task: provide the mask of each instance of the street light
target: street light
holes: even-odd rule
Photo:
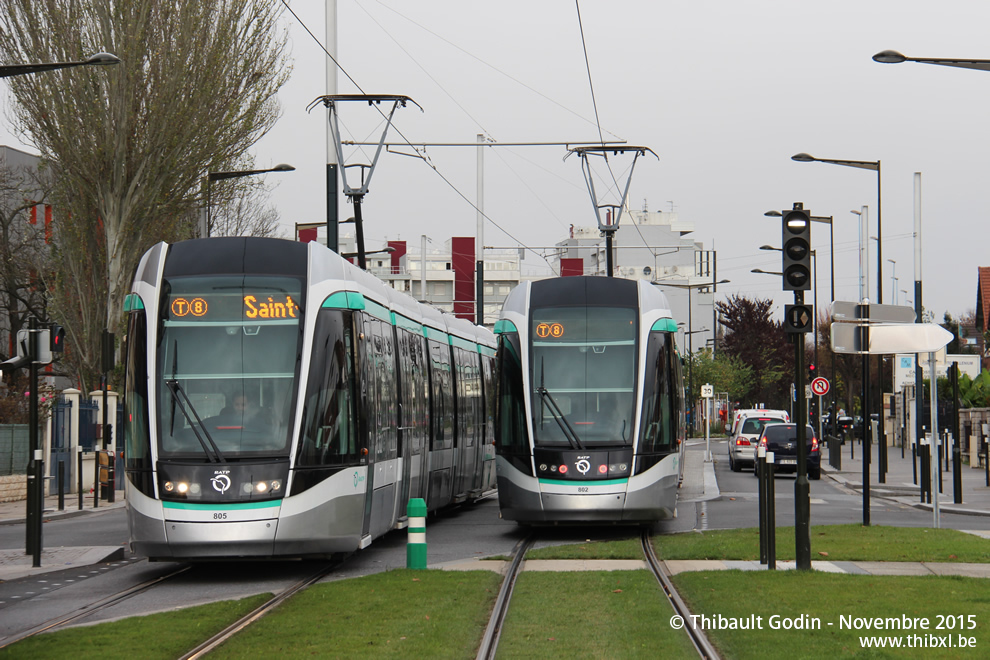
[[[296,170],[293,166],[283,163],[270,168],[264,169],[233,171],[209,172],[205,178],[207,196],[206,203],[206,212],[203,225],[200,232],[202,237],[209,237],[212,223],[211,206],[211,185],[213,181],[217,181],[274,172],[286,172]]]
[[[120,59],[110,53],[100,52],[80,61],[47,63],[23,64],[6,65],[0,66],[0,78],[2,78],[81,66],[102,66],[120,64]]]
[[[938,58],[918,58],[908,57],[896,51],[890,50],[884,50],[872,56],[873,60],[880,63],[894,64],[906,62],[915,62],[946,66],[979,70],[990,71],[990,60],[964,59]]]
[[[882,281],[882,210],[881,165],[881,161],[869,161],[847,160],[817,158],[803,152],[791,156],[792,160],[799,162],[820,162],[876,171],[877,175],[878,198],[877,215],[878,257],[877,271],[878,275],[878,282]],[[882,303],[882,293],[878,292],[877,304]]]
[[[36,363],[32,361],[29,376],[30,390],[28,447],[29,451],[27,495],[26,504],[26,553],[32,555],[33,567],[41,567],[42,537],[42,479],[43,461],[35,459],[39,452],[39,439],[37,369]],[[108,53],[98,53],[82,61],[35,64],[17,64],[0,66],[0,78],[3,78],[87,65],[111,65],[121,62],[117,57]],[[39,331],[35,326],[37,319],[30,317],[30,355],[37,356],[37,340]],[[106,417],[107,405],[104,397],[104,426],[106,429]]]

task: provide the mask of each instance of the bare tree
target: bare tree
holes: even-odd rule
[[[123,61],[114,67],[81,67],[7,79],[16,102],[12,112],[14,124],[57,173],[57,244],[60,267],[58,310],[64,317],[82,382],[91,380],[99,364],[99,336],[104,328],[116,329],[121,319],[123,299],[141,254],[158,240],[193,236],[195,211],[202,204],[200,182],[204,173],[241,159],[249,147],[271,128],[279,114],[275,95],[290,73],[284,54],[286,34],[276,25],[281,6],[278,0],[219,0],[215,2],[170,2],[154,0],[5,0],[0,17],[0,51],[9,62],[77,61],[97,51],[111,51]]]
[[[270,187],[262,178],[245,177],[243,178],[216,182],[212,184],[210,232],[210,236],[244,236],[279,237],[279,213],[266,201],[270,193]],[[250,166],[239,166],[234,169],[254,169]]]

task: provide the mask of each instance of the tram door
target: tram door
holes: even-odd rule
[[[454,470],[454,450],[453,443],[454,405],[452,369],[449,345],[430,339],[428,343],[430,366],[430,391],[429,426],[430,430],[429,477],[427,505],[430,511],[448,504],[451,499],[453,485],[452,474]]]
[[[395,520],[398,452],[397,424],[398,418],[394,346],[391,324],[369,316],[365,316],[363,337],[360,341],[362,382],[362,416],[366,424],[369,452],[373,460],[369,470],[369,486],[371,497],[370,512],[366,504],[366,519],[367,531],[375,538],[391,528]]]
[[[427,470],[428,376],[425,369],[425,358],[424,339],[421,333],[416,333],[397,327],[397,341],[400,407],[399,432],[400,454],[402,458],[401,486],[398,504],[399,519],[404,518],[410,498],[426,498]]]

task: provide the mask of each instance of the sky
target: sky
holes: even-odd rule
[[[909,63],[890,65],[872,62],[872,54],[891,48],[909,56],[990,59],[990,2],[949,0],[834,0],[824,3],[771,0],[614,0],[608,1],[338,0],[338,93],[405,95],[419,103],[397,110],[388,142],[475,143],[479,133],[494,143],[542,142],[581,144],[618,140],[654,151],[636,162],[627,202],[634,208],[677,212],[681,220],[694,223],[693,239],[717,251],[718,294],[775,299],[779,313],[789,299],[775,277],[750,273],[751,269],[780,270],[780,254],[758,250],[762,244],[781,245],[780,221],[763,215],[802,202],[815,216],[833,216],[835,254],[830,255],[828,225],[814,224],[812,242],[819,255],[819,305],[829,300],[829,266],[834,257],[836,300],[859,300],[859,218],[851,212],[868,206],[869,234],[877,237],[878,180],[875,172],[821,163],[797,163],[789,158],[800,151],[830,159],[882,162],[883,303],[914,300],[914,172],[922,173],[922,300],[940,322],[945,311],[957,317],[976,309],[977,267],[990,264],[983,252],[988,201],[990,72]],[[289,162],[297,171],[267,176],[287,237],[296,223],[326,220],[327,110],[308,105],[326,92],[323,4],[317,0],[293,0],[284,18],[295,68],[280,95],[282,117],[253,153],[259,168]],[[597,222],[578,158],[561,145],[486,148],[484,158],[485,246],[528,247],[527,272],[553,274],[539,256],[565,237],[569,226]],[[476,148],[429,147],[423,160],[408,147],[381,154],[363,208],[367,248],[378,249],[388,240],[407,240],[414,251],[425,234],[437,249],[450,237],[476,234]],[[381,116],[363,104],[343,105],[339,117],[347,139],[375,142],[382,131]],[[346,150],[344,162],[371,162],[373,147]],[[876,241],[870,241],[870,299],[876,302]],[[629,156],[611,158],[615,179],[624,185]],[[1,121],[0,143],[19,146]],[[618,201],[599,180],[599,201]],[[352,216],[349,204],[341,200],[340,218]]]

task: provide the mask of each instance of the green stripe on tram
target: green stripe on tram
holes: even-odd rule
[[[423,334],[425,338],[443,342],[444,343],[448,343],[448,336],[447,334],[432,327],[425,325],[423,327]]]
[[[451,346],[467,350],[473,352],[477,350],[477,345],[476,343],[451,335],[449,337],[449,342]]]
[[[579,481],[573,480],[562,480],[539,478],[539,484],[566,486],[609,486],[624,485],[628,483],[629,479],[625,478],[616,479]]]
[[[355,292],[342,291],[332,294],[326,298],[321,307],[324,308],[332,308],[358,310],[364,310],[366,304],[363,294]]]
[[[653,325],[651,329],[652,332],[677,332],[677,324],[675,320],[671,318],[664,318],[656,321]]]
[[[125,297],[124,306],[124,312],[127,312],[146,309],[142,299],[136,293],[130,293]]]
[[[235,510],[247,510],[269,508],[280,506],[282,502],[281,500],[267,500],[269,501],[257,502],[231,503],[223,504],[196,503],[163,501],[163,508],[170,509],[199,511],[222,510],[228,511]]]
[[[508,320],[501,319],[495,322],[493,333],[497,334],[518,332],[517,328],[512,322]]]

